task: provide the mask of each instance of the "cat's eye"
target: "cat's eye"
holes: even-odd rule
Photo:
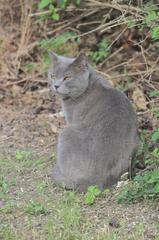
[[[63,81],[65,81],[71,79],[71,76],[65,76],[63,79]]]

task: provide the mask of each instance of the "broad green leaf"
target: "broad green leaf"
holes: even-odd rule
[[[81,2],[81,0],[76,0],[76,4],[79,6]]]
[[[151,139],[152,141],[156,141],[159,140],[159,129],[158,129],[152,134]]]
[[[156,147],[153,151],[152,154],[153,156],[159,159],[159,148]]]
[[[154,40],[158,40],[159,38],[159,26],[154,26],[156,27],[153,27],[151,31],[153,41]]]
[[[52,15],[52,19],[58,21],[60,18],[59,14],[57,13],[53,13]]]
[[[156,20],[157,20],[158,17],[156,11],[152,11],[147,13],[149,14],[146,16],[146,23],[148,26]]]
[[[68,1],[66,0],[60,0],[60,7],[64,9],[66,6]]]
[[[41,43],[41,47],[45,49],[53,49],[58,50],[59,47],[63,45],[70,39],[71,39],[71,38],[76,36],[76,33],[72,32],[65,32],[61,34],[54,38],[52,38],[48,40],[42,40]]]
[[[101,191],[97,186],[91,186],[88,188],[88,192],[89,192],[96,196],[100,195]]]
[[[85,197],[85,203],[89,205],[92,205],[94,202],[96,197],[100,195],[101,194],[101,190],[96,186],[90,186],[90,188],[89,186],[86,194]]]
[[[157,183],[154,188],[155,193],[159,193],[159,183]]]
[[[159,95],[159,90],[153,90],[155,91],[151,91],[149,94],[150,97],[158,97]]]
[[[94,203],[95,199],[95,197],[92,193],[88,192],[87,192],[85,196],[85,203],[89,205],[92,205]]]
[[[41,0],[39,4],[38,3],[38,7],[40,10],[46,7],[52,2],[54,1],[51,0]]]

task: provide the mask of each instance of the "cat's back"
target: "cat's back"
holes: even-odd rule
[[[100,111],[106,114],[109,112],[111,118],[111,115],[116,114],[121,114],[136,118],[136,115],[134,110],[130,101],[124,93],[108,84],[107,84],[106,80],[102,79],[101,79],[97,81],[93,91],[92,96],[89,97],[92,98],[92,103],[96,109],[100,112]]]
[[[86,133],[87,131],[98,139],[98,143],[102,145],[101,140],[107,143],[108,146],[110,142],[116,143],[116,146],[120,145],[119,143],[127,142],[136,146],[137,138],[137,118],[134,110],[132,105],[130,101],[124,93],[117,89],[111,86],[108,86],[104,81],[104,79],[99,81],[90,96],[89,103],[91,103],[86,117],[84,120],[88,128],[84,129]]]

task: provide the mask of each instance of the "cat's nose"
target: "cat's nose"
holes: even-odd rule
[[[55,89],[58,89],[59,87],[59,85],[54,85]]]

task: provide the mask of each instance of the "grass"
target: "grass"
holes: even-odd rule
[[[129,240],[144,239],[146,232],[153,228],[159,235],[159,228],[156,224],[156,222],[149,224],[145,222],[141,223],[144,228],[138,227],[137,223],[131,227],[131,234],[128,227],[136,216],[131,209],[132,206],[129,207],[130,211],[127,216],[131,216],[127,221],[123,222],[123,211],[125,211],[125,206],[116,204],[116,196],[113,192],[108,194],[101,194],[97,188],[93,187],[84,195],[58,188],[53,184],[50,175],[50,171],[54,157],[51,159],[45,156],[39,156],[34,151],[28,150],[19,150],[14,153],[7,153],[1,154],[0,159],[0,219],[1,223],[0,228],[0,239],[7,240],[23,240],[27,239],[52,240],[84,240],[88,239],[97,240],[122,239]],[[109,226],[109,221],[112,216],[119,220],[121,226],[117,229]],[[146,210],[152,207],[151,204],[146,206]],[[116,208],[117,212],[113,212]],[[151,208],[148,212],[152,212]],[[140,204],[140,210],[142,208]]]
[[[31,215],[35,215],[46,214],[48,213],[48,210],[40,203],[36,201],[32,200],[30,200],[24,208],[25,213],[27,213]]]
[[[16,237],[13,232],[10,226],[6,224],[2,224],[0,227],[0,239],[8,240],[12,240],[16,239]]]

